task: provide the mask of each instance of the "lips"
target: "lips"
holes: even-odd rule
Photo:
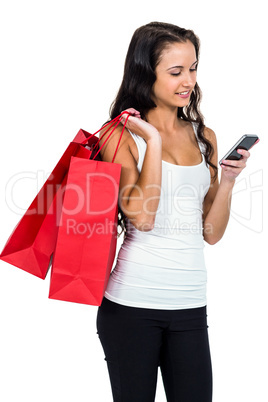
[[[189,90],[187,91],[185,91],[176,93],[176,95],[180,97],[181,98],[188,98],[190,96],[190,92],[192,91]]]
[[[190,90],[182,92],[176,93],[180,95],[185,95],[189,94]]]

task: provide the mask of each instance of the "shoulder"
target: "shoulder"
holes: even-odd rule
[[[207,140],[212,144],[213,148],[216,148],[217,146],[217,140],[215,132],[210,128],[206,126],[204,126],[204,129],[203,134],[206,140]],[[192,122],[187,122],[188,127],[192,126],[192,125],[194,126],[194,130],[197,136],[198,124],[197,122],[190,123]]]
[[[205,126],[204,129],[204,135],[208,140],[212,140],[216,139],[216,135],[214,131],[210,128]]]
[[[100,152],[102,160],[106,161],[111,162],[118,145],[118,148],[114,162],[122,163],[124,159],[133,158],[133,154],[132,150],[134,141],[131,135],[127,129],[124,130],[122,134],[123,126],[124,125],[120,124],[116,128],[112,127],[107,130],[107,128],[102,129],[99,134],[100,141],[99,142],[99,147],[102,147]]]
[[[217,140],[215,132],[210,128],[209,128],[205,126],[204,131],[204,137],[214,146],[212,147],[216,147],[217,145]]]

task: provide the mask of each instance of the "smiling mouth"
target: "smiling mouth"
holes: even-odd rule
[[[180,95],[185,95],[189,94],[190,90],[189,90],[187,91],[186,91],[178,93]]]

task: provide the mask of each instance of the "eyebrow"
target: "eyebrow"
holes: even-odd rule
[[[184,68],[184,66],[173,66],[169,68],[168,67],[167,71],[174,68]],[[198,60],[197,60],[189,67],[193,67],[194,64],[198,63]]]

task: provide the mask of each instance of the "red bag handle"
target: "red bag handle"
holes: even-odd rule
[[[105,135],[112,126],[113,126],[114,122],[120,121],[119,120],[121,117],[123,113],[121,113],[121,114],[106,124],[97,131],[96,132],[92,134],[83,141],[80,143],[82,144],[86,143],[92,136],[94,136],[103,129],[103,128],[108,127],[104,134],[102,135]],[[127,113],[126,111],[125,113]]]
[[[112,162],[113,163],[118,149],[119,147],[120,142],[122,138],[123,133],[127,123],[128,117],[129,119],[130,114],[128,112],[128,115],[122,129],[121,133],[116,149],[113,157]],[[94,159],[101,150],[112,134],[116,128],[119,124],[121,120],[121,115],[120,118],[113,129],[97,152],[94,156],[93,159]],[[102,135],[97,143],[94,147],[98,144],[101,138],[106,134],[108,130],[107,129],[103,135]]]
[[[116,121],[116,123],[113,129],[97,152],[92,159],[95,159],[98,154],[101,150],[102,148],[113,133],[114,131],[120,123],[121,122],[121,118],[124,113],[127,114],[126,120],[123,126],[123,128],[117,145],[112,161],[113,164],[120,142],[130,114],[131,113],[129,113],[125,111],[119,115],[115,118],[106,124],[101,128],[93,134],[92,134],[83,141],[80,143],[82,144],[86,143],[91,137],[95,135],[106,127],[108,128],[105,131],[94,145],[93,150],[98,147],[98,145],[100,141],[103,137],[110,129],[113,125]]]

